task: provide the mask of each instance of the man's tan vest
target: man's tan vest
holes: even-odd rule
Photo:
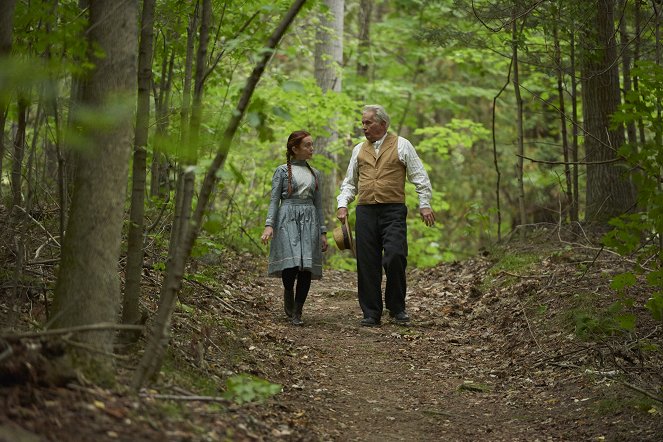
[[[365,140],[357,156],[358,174],[358,205],[385,203],[405,203],[405,188],[406,169],[404,164],[399,160],[397,147],[398,136],[389,133],[384,140],[377,154],[371,142]]]

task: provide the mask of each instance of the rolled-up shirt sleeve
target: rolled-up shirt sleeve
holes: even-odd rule
[[[340,188],[340,193],[337,199],[337,208],[347,207],[355,198],[357,193],[358,176],[357,161],[357,157],[363,143],[360,143],[354,147],[348,166],[345,177]]]
[[[278,167],[275,171],[272,180],[272,185],[270,203],[268,211],[267,218],[265,222],[265,226],[269,226],[274,227],[274,223],[276,219],[278,213],[282,191],[282,176],[281,167]]]
[[[407,179],[415,185],[415,189],[419,198],[419,208],[431,208],[432,192],[432,185],[423,164],[418,156],[414,147],[406,138],[399,137],[399,152],[400,160],[405,164],[406,168]]]

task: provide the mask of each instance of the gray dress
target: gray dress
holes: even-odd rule
[[[273,227],[273,237],[271,242],[268,269],[268,276],[280,277],[282,270],[295,267],[312,272],[312,279],[320,279],[322,275],[322,250],[321,235],[326,232],[322,210],[321,197],[321,175],[318,170],[312,169],[317,178],[318,184],[317,191],[314,177],[304,160],[291,160],[292,174],[292,192],[288,196],[288,170],[286,164],[280,166],[275,170],[272,180],[271,200],[265,225]]]

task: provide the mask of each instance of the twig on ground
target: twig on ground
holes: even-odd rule
[[[33,217],[23,208],[15,204],[14,208],[16,208],[22,211],[26,215],[43,230],[58,247],[61,247],[60,243],[56,240],[54,236],[43,226],[43,224],[38,221]]]
[[[16,339],[27,338],[32,338],[46,336],[54,336],[72,333],[91,331],[96,331],[112,329],[117,330],[143,330],[145,326],[139,325],[120,324],[110,323],[98,323],[96,324],[92,324],[66,328],[45,330],[41,331],[11,334],[0,335],[0,338]]]
[[[640,338],[638,338],[634,341],[630,343],[625,344],[625,347],[630,350],[631,349],[640,343],[641,341],[649,338],[657,333],[659,329],[659,325],[656,325],[652,331],[648,334],[647,335]]]
[[[183,279],[191,283],[199,286],[203,288],[212,294],[215,299],[226,308],[235,312],[236,313],[242,313],[227,302],[217,295],[217,290],[214,289],[198,281],[188,278],[184,277]]]
[[[60,260],[60,258],[53,258],[51,259],[47,259],[39,261],[26,262],[25,264],[26,266],[41,265],[52,265],[57,264]]]
[[[213,402],[217,402],[229,404],[232,402],[227,399],[222,397],[206,396],[184,395],[155,394],[142,393],[138,396],[142,398],[153,399],[173,400],[178,401],[190,401]]]
[[[94,353],[109,357],[111,357],[122,360],[131,360],[131,357],[108,352],[97,349],[93,347],[80,342],[73,341],[69,339],[63,338],[62,340],[68,345],[82,349],[92,353]]]
[[[583,351],[587,351],[592,350],[594,346],[590,347],[583,347],[579,349],[577,349],[564,353],[558,355],[554,355],[543,359],[533,365],[534,368],[549,362],[549,361],[582,352]],[[552,362],[551,365],[553,365]]]
[[[534,334],[529,321],[525,310],[521,302],[519,300],[518,303],[523,313],[523,315],[527,324],[529,332],[541,353],[545,353],[544,352],[535,335]]]
[[[502,270],[498,273],[500,274],[504,274],[515,277],[525,279],[545,279],[550,277],[552,276],[548,274],[540,276],[528,275],[519,275]]]
[[[660,402],[663,402],[663,398],[659,397],[656,395],[650,392],[639,387],[624,381],[620,381],[623,385],[647,396],[650,398]]]
[[[604,250],[605,246],[601,246],[591,263],[588,265],[580,277],[577,278],[576,281],[577,282],[581,281],[585,276],[589,270],[594,264],[603,250]]]

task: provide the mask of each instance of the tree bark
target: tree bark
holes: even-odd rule
[[[0,4],[0,63],[7,63],[4,60],[8,58],[11,52],[12,44],[12,39],[13,23],[16,0],[3,0]],[[5,150],[4,130],[8,111],[8,103],[4,98],[0,96],[0,177],[2,176],[3,168],[3,161]]]
[[[23,201],[22,194],[22,171],[24,154],[25,150],[26,134],[27,117],[29,101],[24,92],[19,92],[17,111],[18,117],[18,123],[13,142],[13,156],[11,176],[12,206],[10,212],[13,216],[18,214],[16,208],[21,206]]]
[[[83,86],[81,102],[86,105],[87,110],[102,113],[112,101],[121,105],[121,112],[113,122],[103,127],[87,127],[84,133],[86,144],[77,156],[74,189],[66,235],[62,244],[61,259],[55,290],[52,327],[61,328],[93,324],[102,322],[117,323],[120,301],[120,287],[118,273],[118,265],[129,159],[131,150],[133,122],[133,108],[136,101],[137,0],[126,0],[120,8],[112,2],[89,2],[90,24],[86,34],[91,47],[104,52],[104,56],[91,56],[94,67],[89,73]],[[76,352],[76,363],[87,375],[100,382],[110,382],[114,379],[113,360],[107,356],[113,352],[113,331],[99,331],[73,335],[99,353]]]
[[[627,0],[619,0],[619,10],[623,11],[623,15],[619,21],[620,49],[622,55],[623,83],[623,94],[625,102],[630,100],[629,95],[632,90],[631,69],[631,52],[629,42],[629,35],[627,27],[627,17],[626,10]],[[634,146],[637,146],[637,133],[635,121],[629,121],[626,126],[626,130],[628,142]]]
[[[640,55],[642,43],[641,35],[642,29],[642,22],[640,0],[635,0],[634,16],[635,28],[634,57],[633,64],[637,67],[640,60]],[[643,146],[646,142],[646,139],[644,121],[642,117],[640,117],[637,124],[638,128],[639,143]],[[633,89],[639,96],[639,80],[637,76],[633,78]]]
[[[523,172],[524,151],[523,104],[520,88],[519,75],[518,48],[518,38],[517,21],[515,17],[515,8],[512,23],[512,49],[513,71],[513,80],[517,111],[517,118],[516,122],[517,128],[517,145],[518,159],[516,167],[516,171],[518,184],[518,193],[519,211],[520,225],[527,224],[525,206],[525,198]],[[522,238],[525,234],[525,230],[521,229],[520,234]]]
[[[570,156],[566,118],[566,109],[564,96],[563,77],[563,69],[559,35],[557,21],[553,25],[553,31],[557,80],[557,89],[560,113],[560,118],[561,138],[563,149],[564,167],[566,183],[566,189],[567,207],[570,208],[575,204],[573,197],[571,169],[569,164]],[[573,222],[579,221],[573,217],[574,213],[569,210],[570,221]]]
[[[160,368],[169,340],[170,321],[182,280],[186,259],[190,254],[199,232],[203,216],[207,208],[212,191],[218,179],[217,173],[225,162],[232,141],[259,80],[262,75],[271,56],[286,30],[301,8],[306,0],[296,0],[293,4],[269,39],[266,50],[250,76],[225,131],[216,155],[208,169],[202,185],[193,219],[186,232],[182,249],[177,250],[173,264],[167,274],[163,285],[167,287],[157,313],[157,318],[145,352],[132,381],[133,390],[139,390],[147,380],[153,378]]]
[[[620,103],[619,75],[617,63],[617,54],[614,36],[614,0],[596,0],[591,10],[594,15],[593,19],[595,26],[586,27],[585,43],[582,60],[582,79],[583,113],[585,129],[590,136],[585,136],[586,161],[591,164],[587,166],[586,207],[586,221],[601,224],[633,208],[635,201],[633,189],[626,169],[614,163],[604,161],[617,159],[617,151],[625,141],[623,125],[611,126],[611,117],[616,111]]]
[[[344,19],[344,0],[324,0],[324,4],[328,7],[329,11],[321,15],[321,22],[316,35],[315,56],[315,74],[316,82],[323,92],[340,92],[342,87],[343,43]],[[336,172],[324,173],[323,184],[323,213],[326,221],[331,221],[335,212],[334,197],[337,187]],[[338,157],[330,148],[338,141],[339,135],[333,128],[335,124],[333,119],[328,122],[330,137],[317,137],[315,141],[315,148],[334,164],[338,164]]]
[[[145,191],[146,185],[147,152],[150,112],[150,95],[152,76],[153,35],[155,4],[156,0],[144,0],[142,12],[138,62],[138,79],[136,123],[134,141],[132,187],[127,252],[127,263],[125,269],[125,287],[122,310],[122,324],[139,324],[141,317],[139,302],[141,290],[140,285],[144,255],[143,244]],[[125,333],[124,338],[133,339],[139,337],[134,333]]]
[[[357,57],[357,76],[368,82],[369,77],[369,65],[370,43],[370,27],[373,4],[373,0],[361,0],[358,13],[358,25],[359,29]],[[363,100],[363,96],[360,98]]]
[[[164,197],[170,190],[167,159],[162,151],[162,146],[167,137],[167,133],[169,125],[169,109],[174,67],[175,49],[170,49],[170,57],[168,57],[167,47],[165,37],[164,39],[164,59],[162,65],[162,72],[160,85],[158,90],[154,95],[156,120],[156,130],[151,171],[150,195],[153,197]]]
[[[570,218],[579,222],[579,175],[578,171],[579,151],[578,104],[578,83],[576,74],[577,70],[576,65],[576,59],[575,30],[572,30],[570,36],[570,60],[571,82],[571,102],[573,126],[572,131],[571,157],[573,162],[572,171],[572,178],[573,182],[572,193],[573,193],[572,204],[570,211]]]
[[[184,72],[184,82],[182,104],[180,115],[180,144],[185,150],[185,152],[180,152],[182,158],[186,158],[190,136],[191,89],[196,30],[198,25],[199,7],[199,2],[196,2],[193,12],[190,17],[189,24],[187,28],[187,39]],[[170,271],[169,269],[175,259],[176,251],[180,243],[181,234],[184,230],[183,226],[190,213],[190,202],[187,204],[183,197],[185,186],[184,171],[180,164],[178,164],[176,174],[175,209],[170,237],[168,259],[166,265],[166,274]],[[162,293],[164,289],[162,286]]]

